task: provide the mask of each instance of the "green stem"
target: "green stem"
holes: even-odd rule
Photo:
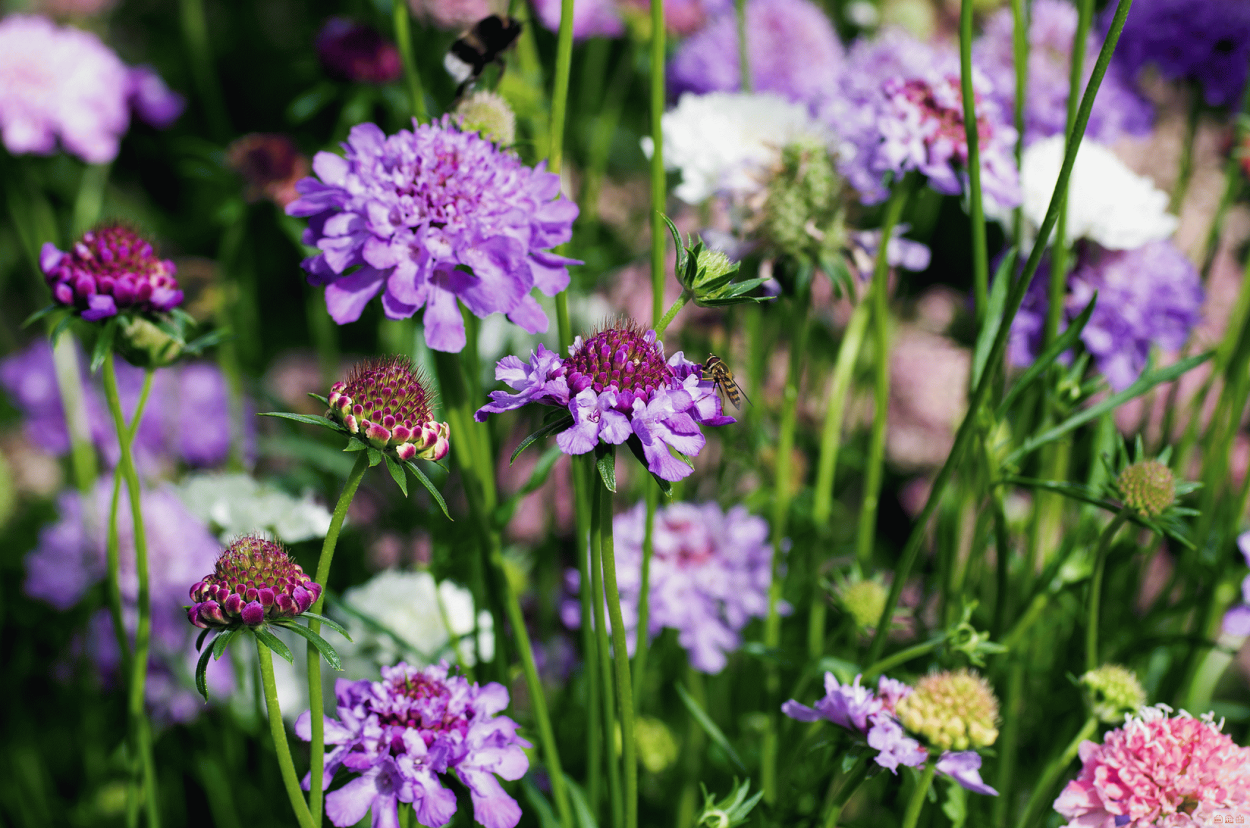
[[[1127,509],[1122,509],[1100,535],[1097,544],[1093,572],[1091,577],[1088,604],[1086,636],[1086,670],[1093,670],[1100,666],[1097,649],[1101,591],[1107,555],[1114,535],[1125,522],[1128,516]]]
[[[740,91],[749,93],[753,89],[749,53],[749,47],[747,39],[748,30],[746,12],[746,0],[735,0],[734,5],[735,9],[736,35],[738,50],[738,57],[740,73]]]
[[[887,672],[895,667],[934,650],[944,642],[944,638],[938,637],[917,644],[895,653],[874,663],[864,671],[865,679],[870,680]]]
[[[1133,1],[1119,0],[1090,81],[1083,96],[1072,135],[1079,140],[1069,141],[1055,191],[1038,233],[1038,237],[1019,277],[1009,291],[1002,322],[991,346],[987,368],[973,392],[967,412],[957,432],[951,452],[936,476],[925,504],[904,547],[881,619],[866,658],[870,663],[879,658],[886,642],[887,623],[892,616],[903,588],[917,559],[928,525],[954,470],[961,460],[968,443],[976,432],[976,420],[1004,358],[1012,322],[1043,255],[1045,243],[1056,222],[1062,194],[1066,189],[1075,159],[1077,146],[1088,122],[1096,94],[1105,74]]]
[[[613,699],[611,666],[609,660],[610,646],[604,594],[602,543],[604,518],[603,499],[599,494],[600,482],[592,461],[587,464],[582,478],[590,503],[591,602],[596,636],[602,695],[607,781],[612,825],[621,828],[624,822],[624,808],[622,798],[622,785],[618,764],[616,707]]]
[[[592,589],[599,577],[591,578],[589,555],[577,555],[580,584],[579,594],[584,672],[587,689],[586,714],[588,725],[586,730],[587,798],[591,813],[597,816],[599,812],[603,780],[602,747],[603,721],[599,702],[601,691],[599,670],[602,657],[598,647],[596,631],[606,629],[600,624],[591,624],[591,618],[595,617]],[[590,524],[591,507],[587,502],[587,487],[585,480],[588,471],[586,458],[574,458],[571,467],[575,503],[576,549],[589,548],[594,541]],[[603,613],[601,596],[598,601],[599,613]],[[602,596],[600,588],[593,595]]]
[[[551,112],[549,142],[549,169],[556,173],[560,172],[562,163],[563,147],[572,56],[574,4],[573,0],[561,0],[561,13],[557,39],[555,69],[551,99]]]
[[[1220,202],[1209,227],[1203,250],[1201,274],[1204,284],[1207,280],[1216,254],[1226,214],[1242,185],[1241,160],[1236,152],[1230,152],[1224,168],[1225,188]],[[1242,147],[1250,129],[1250,84],[1245,84],[1239,110],[1240,115],[1232,120],[1235,125],[1232,147]]]
[[[1021,164],[1025,134],[1025,105],[1027,93],[1029,56],[1030,49],[1029,30],[1030,26],[1024,0],[1011,0],[1013,27],[1013,58],[1015,70],[1015,91],[1013,113],[1013,123],[1017,133],[1015,154],[1017,169]],[[1013,209],[1013,228],[1012,237],[1019,246],[1023,230],[1023,211],[1021,205]],[[1017,245],[1015,256],[1017,263],[1020,255]]]
[[[321,656],[310,642],[307,648],[307,672],[310,707],[310,784],[307,807],[312,824],[319,826],[322,819],[325,745],[324,738],[324,710]],[[348,476],[335,507],[323,544],[314,580],[322,586],[322,594],[309,610],[320,615],[325,602],[330,571],[339,536],[353,498],[368,467],[368,452],[363,450],[357,453],[357,458]],[[314,619],[309,619],[308,626],[313,633],[320,633],[321,623]]]
[[[420,76],[416,64],[412,44],[410,14],[407,3],[403,0],[392,0],[392,13],[395,38],[399,49],[413,114],[417,122],[426,122],[428,118]]]
[[[894,183],[881,229],[881,244],[877,251],[870,294],[873,321],[874,369],[874,410],[869,453],[865,469],[864,494],[859,516],[856,547],[856,556],[861,567],[867,568],[871,560],[874,545],[879,497],[884,467],[885,441],[889,399],[889,356],[888,255],[889,241],[906,205],[912,186],[910,178],[906,177]]]
[[[304,800],[289,748],[284,722],[281,714],[274,675],[271,652],[259,639],[255,638],[263,690],[266,703],[270,730],[284,786],[297,820],[301,828],[313,828],[316,824]],[[319,716],[314,714],[311,718],[315,721]]]
[[[665,247],[666,229],[663,219],[667,194],[663,147],[662,121],[666,99],[665,76],[665,33],[664,0],[650,0],[651,22],[650,63],[650,122],[653,150],[650,162],[651,248],[652,310],[653,321],[658,320],[657,337],[669,320],[661,318],[665,272]]]
[[[691,828],[698,803],[699,778],[702,770],[704,749],[706,744],[706,734],[693,716],[688,716],[686,735],[682,745],[683,758],[682,772],[683,780],[673,828]],[[692,698],[706,710],[707,703],[704,676],[692,666],[687,658],[685,668],[685,682]]]
[[[214,69],[203,0],[179,0],[182,32],[194,82],[202,101],[202,106],[212,137],[223,145],[232,134],[222,92]]]
[[[936,772],[936,759],[930,759],[926,764],[925,768],[907,805],[902,824],[902,828],[915,828]]]
[[[865,780],[869,770],[869,762],[866,756],[861,756],[846,777],[837,793],[833,798],[827,810],[823,824],[825,828],[836,828],[841,812],[850,798]]]
[[[645,494],[646,510],[640,575],[637,630],[633,672],[635,701],[640,711],[644,692],[645,673],[649,646],[649,591],[650,567],[654,549],[654,526],[660,491],[657,485],[647,485]]]
[[[1048,764],[1030,795],[1025,807],[1024,813],[1019,823],[1020,828],[1028,828],[1038,817],[1044,808],[1052,801],[1050,792],[1059,776],[1066,770],[1076,756],[1081,743],[1093,736],[1097,729],[1098,719],[1091,716],[1061,754]]]
[[[1178,214],[1184,201],[1192,179],[1193,165],[1193,148],[1198,127],[1203,108],[1203,94],[1197,84],[1190,84],[1189,91],[1190,98],[1186,121],[1184,138],[1181,144],[1181,153],[1178,163],[1177,177],[1171,193],[1168,208],[1169,213]]]
[[[992,823],[999,828],[1007,828],[1010,808],[1014,803],[1013,789],[1022,721],[1024,717],[1024,685],[1025,659],[1013,656],[1009,669],[1002,731],[997,744],[998,758],[996,785],[999,795],[994,802]]]
[[[83,171],[73,209],[73,237],[78,238],[95,223],[101,212],[110,171],[111,164],[89,164]]]
[[[589,224],[597,222],[599,217],[599,202],[613,139],[621,119],[634,68],[635,44],[631,38],[626,44],[624,53],[620,56],[603,100],[603,107],[598,117],[594,119],[588,148],[580,203],[584,212],[579,218]]]
[[[660,316],[657,310],[654,329],[658,338],[662,337],[663,333],[677,314],[689,301],[694,296],[689,289],[685,289],[664,315]],[[653,274],[657,272],[661,275],[658,282],[653,282],[654,297],[658,297],[656,309],[662,306],[663,292],[663,244],[661,240],[659,257],[660,267],[658,271],[653,269]]]
[[[985,321],[988,292],[988,256],[982,192],[978,124],[975,108],[976,101],[972,79],[973,0],[962,0],[960,23],[961,90],[968,157],[967,171],[968,175],[975,309],[979,327]],[[887,244],[890,236],[888,231],[883,234],[883,249]]]
[[[601,499],[600,514],[601,554],[605,596],[611,629],[618,705],[621,726],[623,774],[624,828],[638,828],[638,779],[634,719],[634,706],[627,644],[617,580],[612,527],[611,492],[604,486],[599,493]]]
[[[78,354],[71,337],[63,335],[53,347],[54,373],[71,443],[71,467],[77,489],[84,495],[89,495],[98,473],[98,467],[95,449],[91,440]]]

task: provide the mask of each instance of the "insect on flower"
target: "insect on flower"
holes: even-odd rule
[[[502,54],[515,43],[521,32],[522,23],[506,15],[492,14],[482,19],[453,43],[444,59],[444,67],[459,84],[455,96],[457,100],[482,74],[488,65],[498,62],[502,66]]]
[[[727,402],[733,405],[736,409],[740,409],[742,400],[750,401],[736,381],[732,371],[721,358],[710,353],[702,367],[704,374],[714,383],[717,390]]]

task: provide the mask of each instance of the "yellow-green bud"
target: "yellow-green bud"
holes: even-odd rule
[[[1176,482],[1174,474],[1168,466],[1156,459],[1150,459],[1133,463],[1122,470],[1117,479],[1116,485],[1125,506],[1143,516],[1149,518],[1158,517],[1174,502],[1176,491]]]
[[[924,737],[932,747],[942,750],[965,750],[985,747],[994,743],[998,734],[999,703],[987,681],[977,673],[962,669],[931,674],[920,680],[912,693],[898,703],[896,712],[901,723],[909,730]]]
[[[808,142],[789,145],[782,149],[780,166],[770,183],[760,217],[760,235],[781,254],[816,261],[837,255],[843,246],[845,238],[841,195],[843,183],[826,148],[822,144]]]
[[[127,361],[136,366],[156,368],[171,364],[182,354],[183,343],[149,320],[137,315],[124,315],[120,320],[116,336],[116,345],[118,350]]]
[[[708,248],[703,248],[697,255],[696,262],[699,275],[702,279],[718,279],[739,269],[739,264],[733,261],[722,251]]]
[[[461,101],[454,110],[461,128],[465,131],[477,131],[485,138],[501,146],[509,146],[514,143],[516,131],[516,116],[505,100],[499,94],[481,89]]]
[[[1102,722],[1112,724],[1122,723],[1126,714],[1134,713],[1145,704],[1148,695],[1134,673],[1120,665],[1108,664],[1086,673],[1079,680],[1091,713]]]
[[[657,774],[668,768],[678,758],[679,746],[668,727],[659,719],[644,716],[638,718],[635,724],[635,735],[639,761],[647,771]]]
[[[869,579],[846,583],[838,592],[841,605],[852,618],[860,629],[870,630],[876,627],[885,608],[889,590],[880,581]]]

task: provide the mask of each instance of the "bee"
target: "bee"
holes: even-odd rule
[[[455,97],[459,99],[469,86],[476,82],[488,65],[498,62],[502,65],[501,54],[514,44],[521,32],[522,24],[508,15],[492,14],[477,22],[472,28],[453,43],[444,59],[444,67],[458,83]]]
[[[742,400],[750,401],[735,380],[732,371],[721,358],[710,353],[703,366],[704,376],[711,379],[717,390],[727,402],[733,405],[735,409],[740,409]]]

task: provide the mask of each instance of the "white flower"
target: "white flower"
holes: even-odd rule
[[[364,584],[346,590],[342,597],[346,625],[353,643],[345,646],[352,654],[371,659],[376,665],[391,665],[402,658],[410,663],[432,664],[443,658],[471,665],[477,660],[472,638],[475,617],[473,597],[469,591],[449,581],[438,582],[427,572],[384,570]],[[477,616],[480,656],[487,661],[494,655],[492,618],[484,609]]]
[[[1127,250],[1170,237],[1177,227],[1178,219],[1167,212],[1168,195],[1154,186],[1149,178],[1135,174],[1106,146],[1085,139],[1081,145],[1070,177],[1066,235],[1070,241],[1082,238],[1091,240],[1108,249]],[[1032,143],[1023,154],[1021,176],[1023,193],[1024,243],[1030,245],[1043,221],[1062,166],[1064,151],[1064,136],[1055,136]],[[993,216],[1010,226],[1010,210],[995,207]]]
[[[176,489],[176,494],[192,514],[211,526],[220,539],[231,538],[248,533],[265,532],[287,544],[326,536],[332,516],[327,509],[313,500],[310,492],[298,499],[280,489],[260,482],[246,474],[231,474],[203,474],[188,476]]]
[[[690,204],[699,204],[717,192],[744,198],[758,191],[767,183],[766,171],[779,160],[780,149],[801,140],[828,143],[827,129],[811,118],[806,107],[775,94],[714,92],[705,95],[683,94],[675,107],[662,117],[665,167],[681,170],[682,181],[675,190],[677,197]],[[643,151],[650,158],[653,148],[650,138],[642,138]]]

